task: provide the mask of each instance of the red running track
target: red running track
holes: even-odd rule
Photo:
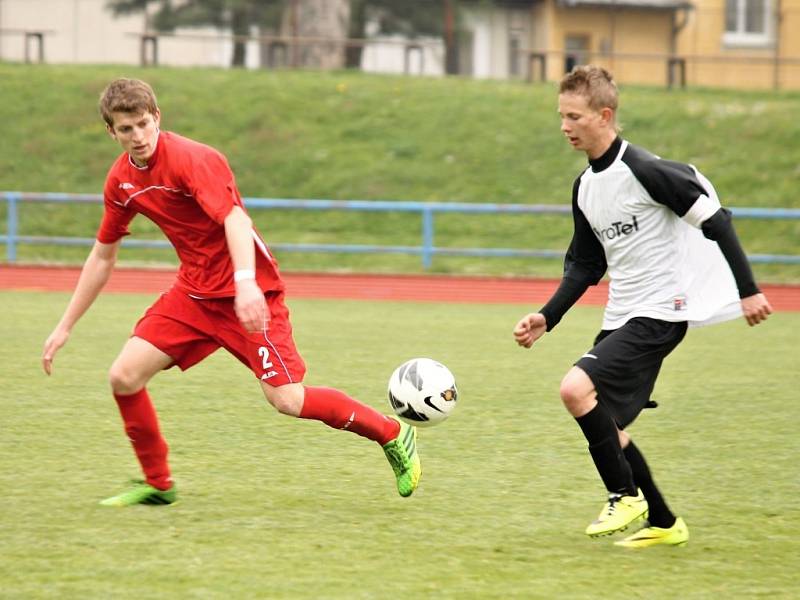
[[[431,275],[337,274],[291,272],[283,274],[289,298],[312,298],[481,303],[539,304],[547,301],[558,284],[557,280],[525,278]],[[74,267],[0,265],[0,289],[47,291],[72,291],[77,281],[80,270]],[[157,293],[169,288],[176,273],[171,269],[147,269],[117,268],[104,290],[112,292]],[[766,285],[761,287],[776,311],[800,311],[800,286],[782,285]],[[581,304],[604,305],[608,286],[603,282],[588,290],[581,300]]]

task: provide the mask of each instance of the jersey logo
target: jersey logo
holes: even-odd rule
[[[132,184],[127,182],[124,182],[119,184],[119,189],[126,190],[133,189],[136,187]]]
[[[594,232],[601,241],[610,241],[620,236],[627,235],[639,230],[638,222],[635,214],[630,222],[617,221],[612,223],[610,227],[598,230],[597,228],[592,228]]]

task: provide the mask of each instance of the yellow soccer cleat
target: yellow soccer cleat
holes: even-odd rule
[[[609,495],[609,499],[597,519],[586,528],[585,533],[591,537],[602,537],[626,530],[630,525],[647,518],[648,512],[648,505],[640,489],[636,496]]]
[[[659,544],[677,546],[685,545],[689,539],[689,533],[688,528],[682,518],[678,517],[672,527],[668,528],[664,528],[649,526],[644,527],[635,533],[622,540],[615,542],[615,545],[631,548],[643,548]]]
[[[416,447],[417,429],[395,417],[388,417],[400,422],[400,430],[397,437],[383,446],[384,452],[396,476],[398,493],[404,497],[410,496],[417,488],[422,471],[421,462]]]
[[[174,484],[167,490],[162,491],[142,481],[136,481],[132,482],[136,485],[125,492],[101,501],[100,504],[104,506],[125,507],[139,504],[150,505],[170,505],[176,503],[177,499],[177,495],[176,488]]]

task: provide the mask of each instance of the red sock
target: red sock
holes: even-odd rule
[[[396,438],[399,432],[399,424],[394,420],[389,418],[370,407],[361,403],[336,389],[323,387],[305,387],[304,403],[299,418],[318,420],[335,429],[346,429],[383,445]]]
[[[114,393],[123,421],[126,433],[132,444],[146,478],[147,483],[161,490],[169,489],[173,485],[167,460],[168,447],[160,432],[157,416],[150,398],[145,388],[129,396]]]

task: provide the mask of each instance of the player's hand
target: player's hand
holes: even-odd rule
[[[58,329],[55,329],[45,342],[42,357],[42,365],[44,370],[47,375],[51,375],[52,371],[52,364],[54,357],[57,352],[67,341],[69,337],[69,332]]]
[[[754,295],[741,299],[741,303],[743,314],[747,322],[750,326],[754,326],[767,319],[768,315],[772,313],[772,308],[768,301],[763,293],[759,293]]]
[[[240,281],[236,283],[236,294],[234,304],[235,312],[240,322],[247,331],[252,332],[258,332],[268,329],[269,314],[263,292],[253,279]]]
[[[547,324],[544,316],[540,313],[531,313],[526,315],[518,322],[514,328],[513,333],[515,340],[520,346],[527,348],[532,347],[533,343],[541,337],[546,332]]]

